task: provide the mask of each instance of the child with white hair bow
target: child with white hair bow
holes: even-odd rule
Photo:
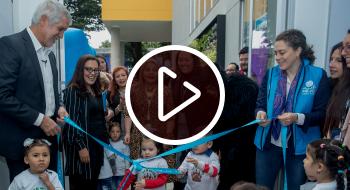
[[[25,148],[24,162],[29,165],[29,168],[25,170],[16,176],[10,185],[9,190],[21,190],[34,189],[63,190],[62,184],[61,184],[58,177],[57,173],[51,170],[47,169],[49,165],[50,161],[50,147],[51,143],[45,139],[35,139],[27,138],[23,144]]]

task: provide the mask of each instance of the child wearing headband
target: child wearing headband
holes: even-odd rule
[[[305,172],[309,180],[316,181],[313,185],[309,185],[305,184],[301,186],[300,190],[306,190],[310,189],[315,190],[325,189],[330,190],[344,190],[346,186],[348,187],[345,189],[350,189],[350,180],[349,175],[347,172],[349,168],[350,154],[349,149],[341,144],[340,141],[327,139],[322,139],[311,142],[307,147],[306,159],[303,160]],[[346,185],[344,181],[345,175],[347,178],[347,185]]]
[[[27,138],[24,142],[25,151],[24,162],[29,165],[29,168],[17,175],[9,186],[9,190],[45,189],[52,190],[63,190],[62,184],[60,182],[57,173],[51,170],[47,169],[49,165],[50,161],[50,151],[49,147],[51,143],[44,139],[33,139]]]

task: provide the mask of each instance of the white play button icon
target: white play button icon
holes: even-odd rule
[[[125,91],[125,100],[128,114],[136,127],[131,130],[139,130],[146,136],[156,141],[164,144],[179,145],[189,143],[199,139],[208,133],[214,126],[218,120],[223,109],[225,97],[225,93],[223,81],[218,70],[212,61],[202,53],[189,47],[174,45],[154,49],[139,60],[131,71],[128,79]]]
[[[195,101],[200,98],[201,94],[200,90],[186,81],[183,83],[184,87],[185,87],[195,94],[190,98],[185,101],[165,115],[164,114],[164,73],[171,77],[171,78],[175,79],[177,75],[172,71],[166,67],[161,67],[158,71],[158,116],[161,121],[166,121],[173,116],[182,110]]]

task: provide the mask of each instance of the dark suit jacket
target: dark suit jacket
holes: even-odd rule
[[[44,83],[37,55],[32,41],[27,31],[23,30],[22,32],[0,38],[0,155],[10,159],[19,160],[23,160],[23,141],[27,138],[44,138],[48,139],[40,127],[32,125],[40,113],[45,113],[45,104]],[[55,116],[57,112],[59,103],[58,86],[58,73],[54,54],[51,52],[49,56],[52,70],[56,108]],[[52,137],[51,141],[56,140]]]

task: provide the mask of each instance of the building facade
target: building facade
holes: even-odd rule
[[[267,68],[275,65],[273,48],[274,40],[277,34],[287,29],[295,28],[303,31],[307,38],[308,43],[313,46],[317,58],[314,64],[328,70],[328,62],[329,52],[332,46],[343,39],[348,28],[350,28],[350,12],[346,10],[350,5],[350,1],[344,0],[339,0],[335,1],[329,0],[240,0],[195,0],[181,1],[173,0],[173,7],[172,36],[172,44],[189,45],[195,40],[207,32],[217,21],[217,17],[220,16],[225,18],[224,32],[217,30],[216,35],[218,39],[217,50],[217,61],[224,68],[229,62],[239,62],[238,52],[243,46],[249,46],[249,76],[260,77],[264,74]],[[224,38],[224,44],[219,44],[219,38]]]
[[[136,1],[114,0],[102,0],[102,19],[111,35],[111,53],[110,62],[112,67],[119,65],[123,65],[124,61],[124,42],[145,42],[149,41],[160,42],[170,42],[171,38],[172,0],[140,0]]]

